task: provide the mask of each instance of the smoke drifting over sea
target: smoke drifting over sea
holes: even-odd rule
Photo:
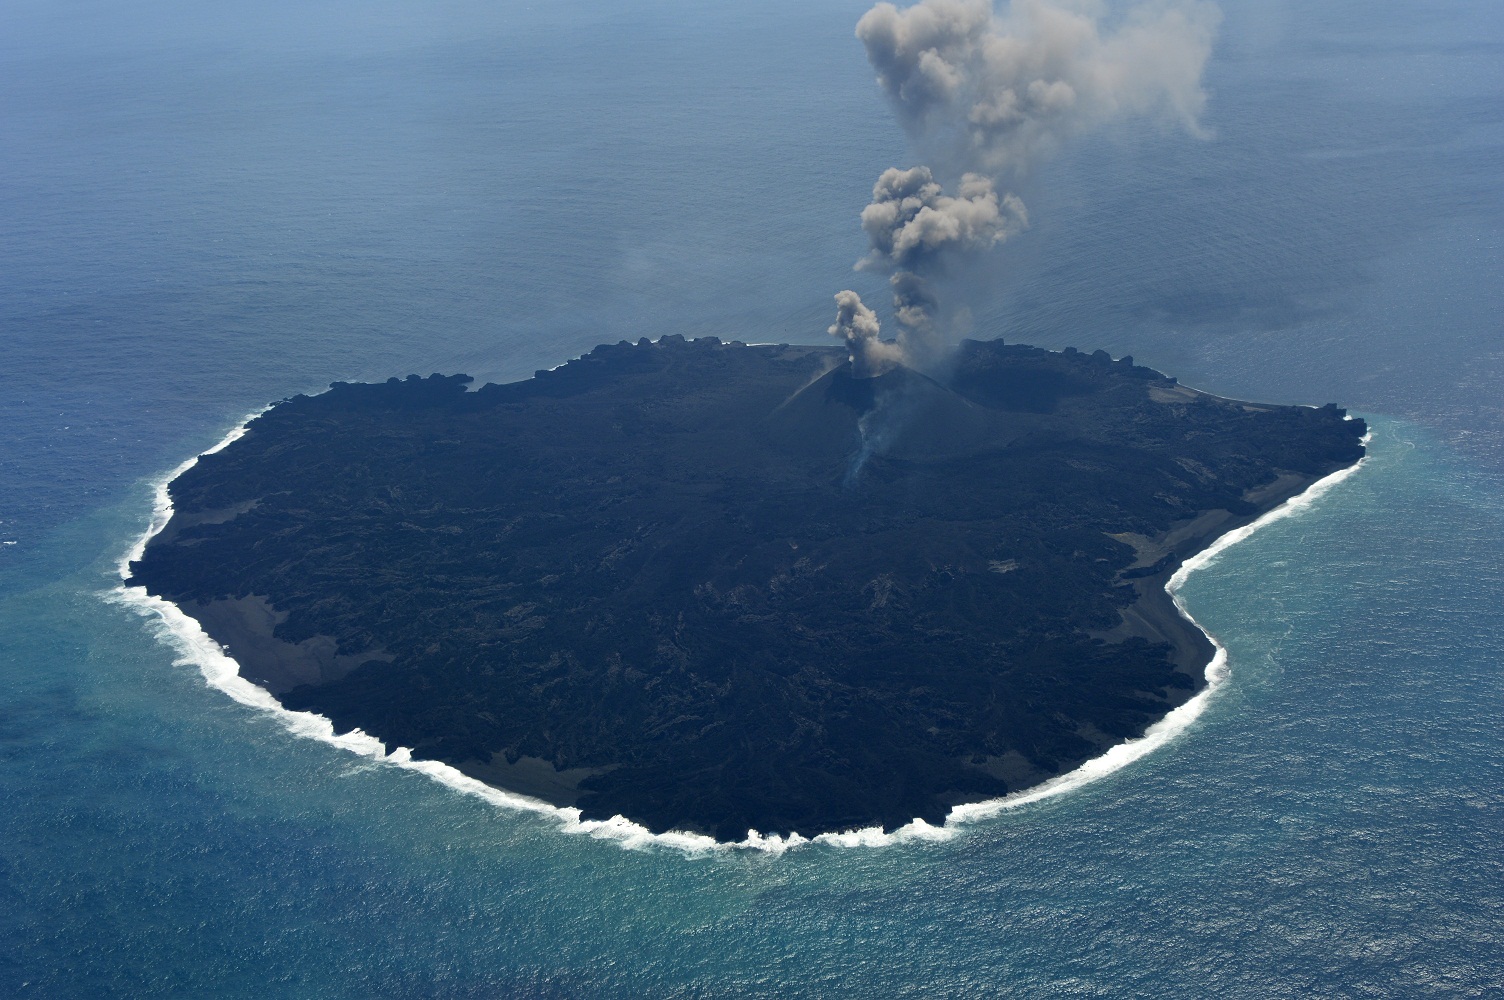
[[[928,0],[902,11],[882,2],[861,18],[856,29],[884,91],[910,134],[925,143],[944,142],[957,162],[994,177],[1024,169],[1071,136],[1116,118],[1141,116],[1177,122],[1197,135],[1206,97],[1200,81],[1219,19],[1217,8],[1199,0],[1143,3],[1110,20],[1105,4],[1062,0],[1015,0],[1001,17],[988,0]]]
[[[947,251],[973,251],[994,246],[1028,221],[1021,201],[1011,194],[999,198],[990,179],[974,173],[963,174],[956,197],[945,194],[927,166],[906,169],[888,168],[874,185],[872,202],[861,212],[862,225],[873,247],[867,260],[878,266],[913,268]]]
[[[878,374],[897,356],[933,349],[944,339],[934,281],[953,260],[993,248],[1028,225],[1027,211],[1020,197],[998,189],[1019,179],[1070,138],[1112,121],[1134,118],[1181,126],[1197,137],[1204,135],[1198,121],[1207,99],[1201,80],[1221,14],[1204,0],[1150,0],[1117,15],[1095,0],[1015,0],[1002,12],[989,0],[927,0],[904,9],[880,2],[855,27],[880,85],[914,144],[955,181],[950,195],[931,166],[884,170],[861,217],[872,250],[857,266],[889,273],[900,332],[896,343],[879,339],[876,316],[849,290],[838,295],[840,313],[830,332],[846,339],[861,373]],[[856,318],[863,320],[861,336],[850,336]]]

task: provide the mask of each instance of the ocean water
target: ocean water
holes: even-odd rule
[[[849,269],[865,248],[855,218],[881,168],[915,162],[850,32],[865,3],[711,8],[683,3],[144,3],[11,0],[0,39],[0,964],[0,996],[671,996],[828,995],[1485,996],[1504,990],[1504,623],[1504,188],[1504,18],[1491,3],[1229,2],[1208,77],[1210,139],[1123,128],[1072,146],[1026,182],[1032,229],[953,282],[981,336],[1124,353],[1223,395],[1354,406],[1373,422],[1372,458],[1304,510],[1260,530],[1187,579],[1180,598],[1227,650],[1227,677],[1184,733],[1098,781],[967,826],[950,839],[768,851],[689,851],[592,836],[290,732],[280,719],[229,699],[132,609],[110,600],[118,561],[151,520],[155,482],[266,402],[337,380],[459,369],[491,381],[524,377],[607,340],[669,334],[818,341],[839,287],[882,300],[878,279]]]

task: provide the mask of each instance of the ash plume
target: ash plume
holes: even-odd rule
[[[950,195],[928,166],[883,171],[860,218],[872,249],[857,267],[890,273],[901,348],[937,348],[939,304],[931,279],[945,273],[947,262],[994,247],[1028,225],[1027,210],[1016,194],[998,192],[1000,182],[1016,180],[1071,137],[1111,121],[1135,117],[1182,125],[1196,136],[1206,99],[1201,80],[1219,18],[1218,8],[1202,0],[1149,0],[1112,19],[1097,0],[1015,0],[1000,14],[990,0],[923,0],[905,10],[880,2],[861,18],[856,28],[881,87],[913,140],[959,176]]]
[[[897,342],[880,340],[880,323],[875,313],[863,303],[859,295],[852,290],[844,290],[836,294],[837,312],[836,320],[828,329],[828,333],[844,340],[847,346],[854,376],[860,378],[872,377],[881,374],[902,360],[903,352]]]
[[[1214,5],[1197,0],[1142,3],[1109,23],[1104,4],[1063,0],[1014,0],[1000,16],[989,0],[927,0],[903,10],[881,2],[859,20],[856,30],[881,85],[910,135],[932,147],[937,141],[965,168],[992,176],[1021,171],[1069,137],[1116,118],[1142,116],[1177,123],[1200,135],[1197,121],[1207,98],[1200,82],[1220,15]]]
[[[861,213],[862,226],[873,247],[868,259],[873,265],[913,269],[946,252],[979,250],[998,244],[1028,221],[1021,201],[1011,194],[999,198],[990,179],[975,173],[963,174],[956,196],[946,195],[927,166],[908,169],[888,168],[873,187],[872,201]]]
[[[924,275],[942,271],[947,258],[981,251],[997,245],[1027,225],[1027,213],[1021,200],[1010,194],[999,196],[991,179],[976,173],[963,174],[954,196],[946,194],[928,167],[920,166],[905,170],[889,167],[874,184],[872,200],[860,215],[872,249],[857,267],[890,271],[894,298],[895,315],[905,334],[898,341],[912,347],[931,345],[939,302]]]
[[[893,274],[890,279],[893,294],[896,317],[899,323],[911,330],[928,332],[932,324],[932,319],[939,304],[927,281],[911,271],[901,271]]]

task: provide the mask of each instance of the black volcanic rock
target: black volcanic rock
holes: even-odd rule
[[[586,816],[625,815],[654,829],[698,829],[736,840],[748,830],[806,833],[943,818],[952,804],[997,796],[1067,770],[1143,729],[1200,687],[1211,645],[1174,611],[1162,585],[1184,558],[1362,454],[1363,423],[1337,409],[1255,405],[1207,396],[1128,360],[966,341],[942,373],[898,368],[874,379],[854,379],[840,350],[666,339],[609,346],[525,382],[466,391],[465,376],[335,385],[326,394],[288,399],[253,421],[243,439],[202,460],[170,485],[176,513],[133,568],[134,582],[181,605],[289,707],[312,710],[501,786],[581,807]]]

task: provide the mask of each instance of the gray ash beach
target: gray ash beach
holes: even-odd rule
[[[968,340],[940,369],[856,377],[842,349],[668,338],[607,346],[527,381],[469,391],[464,375],[347,385],[281,402],[249,424],[246,434],[172,482],[173,517],[132,568],[132,582],[178,605],[287,707],[315,712],[489,783],[604,819],[618,813],[655,831],[679,829],[737,841],[749,830],[800,835],[943,819],[954,804],[995,799],[1067,772],[1149,727],[1204,686],[1211,641],[1178,611],[1164,585],[1186,560],[1362,456],[1365,426],[1339,409],[1255,404],[1205,395],[1130,360]]]

